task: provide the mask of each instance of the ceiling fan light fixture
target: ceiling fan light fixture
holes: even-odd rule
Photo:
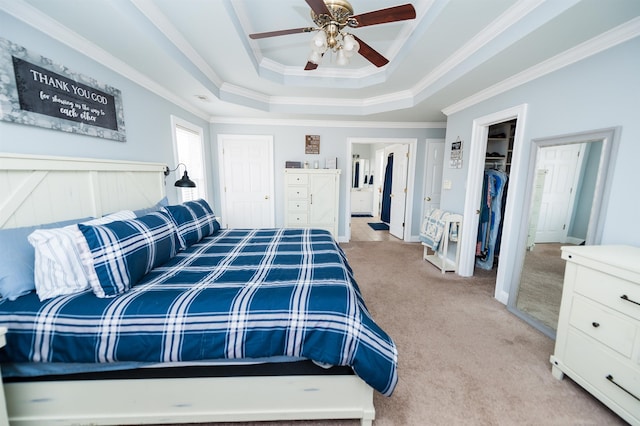
[[[305,0],[310,7],[311,18],[317,27],[306,27],[249,34],[250,39],[259,39],[299,33],[317,32],[310,42],[311,52],[304,70],[315,70],[326,52],[330,50],[336,53],[337,62],[346,65],[354,54],[358,53],[375,66],[383,68],[389,61],[372,47],[356,37],[343,31],[346,27],[355,28],[408,20],[417,18],[415,9],[411,4],[407,4],[380,9],[361,14],[354,15],[354,10],[348,0]]]
[[[327,33],[323,30],[319,30],[316,35],[312,38],[311,43],[311,47],[314,52],[323,53],[327,50],[328,45],[327,40]]]
[[[345,66],[349,64],[350,60],[345,51],[343,48],[339,48],[337,52],[336,57],[336,64],[340,66]]]
[[[343,49],[346,56],[350,58],[354,54],[359,51],[360,47],[359,43],[357,41],[353,35],[349,34],[345,34],[343,37]]]
[[[319,52],[315,50],[312,50],[308,58],[308,61],[316,65],[319,65],[322,59],[322,52]]]

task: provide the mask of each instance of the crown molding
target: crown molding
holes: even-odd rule
[[[441,111],[448,116],[458,112],[529,82],[602,52],[634,38],[640,36],[640,17],[637,17],[587,41],[517,74],[447,107]]]
[[[347,128],[384,128],[407,129],[446,129],[446,122],[387,122],[365,121],[315,120],[285,119],[240,118],[234,117],[227,117],[213,116],[208,119],[211,124],[255,125],[258,126],[281,126],[314,127]]]
[[[518,22],[532,11],[542,4],[544,0],[537,0],[528,2],[520,2],[510,8],[468,42],[459,49],[420,81],[415,88],[416,92],[422,92],[426,90],[466,61],[473,55],[493,40],[505,32],[505,30]]]
[[[164,37],[168,40],[193,64],[218,88],[223,84],[223,80],[217,74],[195,50],[188,41],[184,38],[180,32],[158,8],[153,2],[146,0],[130,0],[135,7],[162,33]]]
[[[17,0],[0,0],[0,5],[4,11],[21,21],[57,41],[73,49],[103,66],[117,73],[135,83],[193,114],[204,120],[208,117],[202,110],[196,108],[145,75],[139,72],[101,48],[82,37],[25,2]]]

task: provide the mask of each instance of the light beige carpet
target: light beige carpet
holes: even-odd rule
[[[375,319],[395,339],[399,352],[399,383],[393,395],[388,398],[375,393],[376,425],[608,425],[625,424],[616,415],[569,379],[558,381],[551,376],[549,358],[553,351],[554,342],[507,311],[505,306],[494,300],[495,272],[479,270],[474,278],[461,278],[452,273],[442,274],[436,267],[422,260],[422,245],[400,242],[354,242],[343,245],[367,304]],[[257,425],[358,425],[358,421],[340,421],[251,423]]]

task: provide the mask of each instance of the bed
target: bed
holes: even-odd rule
[[[273,229],[219,229],[206,201],[196,221],[179,221],[180,214],[200,204],[161,207],[156,203],[165,196],[164,164],[0,154],[0,228],[7,230],[79,218],[101,218],[114,212],[137,210],[135,219],[118,219],[104,224],[81,220],[76,232],[81,232],[91,254],[80,259],[95,266],[87,287],[40,301],[43,287],[0,304],[0,326],[7,327],[6,346],[0,352],[8,417],[12,425],[71,424],[151,424],[196,422],[356,418],[365,426],[374,420],[373,392],[391,395],[397,382],[397,352],[392,340],[370,317],[343,252],[328,232],[317,230]],[[153,247],[154,261],[124,273],[120,255],[113,255],[112,247],[134,247],[141,225],[158,234]]]

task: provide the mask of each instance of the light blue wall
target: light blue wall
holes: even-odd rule
[[[211,123],[213,165],[218,163],[217,134],[273,135],[274,141],[275,199],[276,213],[276,226],[282,226],[284,222],[284,172],[285,161],[309,161],[310,165],[318,158],[322,166],[326,157],[337,157],[338,168],[342,169],[339,202],[342,209],[346,208],[346,182],[351,179],[346,174],[345,166],[351,159],[348,155],[348,138],[408,138],[417,139],[416,167],[414,192],[412,196],[414,201],[411,235],[418,236],[422,202],[426,138],[444,138],[444,128],[398,128],[322,127],[291,125],[279,125],[273,126],[265,125],[225,124]],[[304,148],[305,134],[320,135],[320,155],[306,155]],[[339,225],[339,237],[345,236],[346,225],[341,214]],[[217,194],[219,182],[216,168],[213,186]],[[221,211],[217,195],[214,202],[216,211]]]
[[[621,126],[617,151],[614,155],[610,195],[605,214],[602,244],[626,244],[640,246],[640,222],[637,215],[640,210],[640,194],[638,190],[640,150],[640,38],[632,40],[540,78],[449,116],[447,124],[446,140],[448,145],[459,136],[464,141],[471,141],[471,133],[474,119],[523,104],[529,104],[524,131],[524,146],[519,148],[524,155],[528,155],[533,139]],[[452,190],[444,191],[441,205],[450,211],[463,212],[469,149],[465,149],[463,167],[459,169],[444,168],[444,179],[452,180]],[[508,194],[515,197],[516,205],[523,205],[525,194]]]
[[[209,131],[208,122],[190,113],[106,67],[75,51],[27,25],[0,11],[0,36],[12,41],[67,67],[72,70],[91,77],[102,83],[118,88],[122,93],[127,141],[123,143],[110,140],[0,121],[0,152],[6,152],[26,154],[51,155],[157,162],[174,165],[174,153],[172,143],[170,115],[174,115],[202,127],[205,133],[205,140],[209,140]],[[173,203],[177,200],[176,190],[171,184],[175,179],[170,175],[167,179],[167,194]]]

